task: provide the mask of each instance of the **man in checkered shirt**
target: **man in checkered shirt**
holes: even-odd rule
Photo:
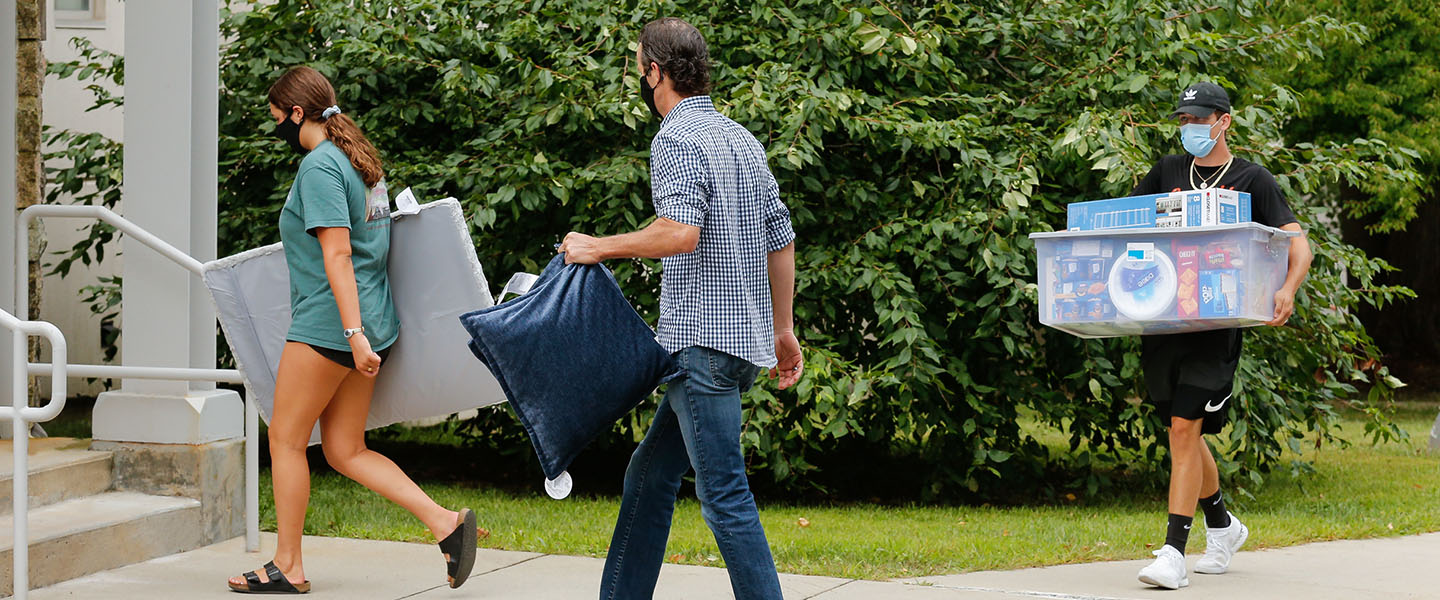
[[[648,23],[640,34],[637,55],[643,100],[663,123],[651,146],[652,194],[658,219],[641,231],[602,239],[570,232],[560,249],[570,262],[587,264],[615,258],[661,258],[663,266],[658,339],[688,374],[669,385],[648,433],[632,457],[625,476],[624,495],[601,583],[601,600],[651,599],[664,556],[674,505],[683,476],[693,467],[703,514],[725,559],[736,599],[781,600],[781,592],[773,560],[748,483],[741,444],[741,396],[765,367],[783,390],[797,382],[802,370],[801,350],[793,329],[794,233],[762,147],[751,133],[716,111],[709,97],[709,56],[702,34],[683,20],[668,18]]]

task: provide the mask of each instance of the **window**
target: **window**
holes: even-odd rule
[[[53,6],[55,18],[55,27],[60,28],[100,28],[105,26],[105,5],[108,0],[53,0]]]

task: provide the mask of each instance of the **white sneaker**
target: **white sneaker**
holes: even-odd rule
[[[1154,586],[1170,589],[1178,589],[1189,585],[1188,576],[1184,555],[1173,547],[1166,545],[1152,553],[1157,557],[1155,561],[1140,571],[1138,577],[1141,582]]]
[[[1195,572],[1209,574],[1222,574],[1228,572],[1228,567],[1233,557],[1247,540],[1249,533],[1248,528],[1230,513],[1231,524],[1226,528],[1207,529],[1206,534],[1207,546],[1203,557],[1196,563]]]

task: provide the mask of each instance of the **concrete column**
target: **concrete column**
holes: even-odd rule
[[[124,216],[188,254],[205,232],[192,232],[196,220],[204,217],[207,204],[213,216],[216,184],[213,164],[201,167],[195,123],[218,111],[217,105],[196,106],[197,84],[214,85],[213,80],[196,74],[219,67],[196,60],[197,46],[205,42],[193,33],[196,8],[210,3],[185,0],[156,0],[126,4],[125,160]],[[122,355],[124,364],[138,366],[168,366],[193,365],[196,354],[206,348],[195,346],[191,330],[203,315],[193,315],[193,275],[135,241],[122,237],[125,258],[122,315]],[[128,391],[183,396],[190,389],[186,383],[126,380],[121,385]],[[211,314],[208,328],[213,339],[214,320]],[[213,340],[210,357],[213,365]]]
[[[218,183],[218,124],[219,68],[219,0],[173,0],[192,6],[192,100],[190,158],[190,238],[189,255],[203,262],[217,259]],[[216,355],[217,318],[207,289],[199,277],[191,276],[189,280],[190,348],[190,366],[194,368],[214,368]],[[191,383],[193,390],[215,390],[214,382]]]
[[[216,253],[218,121],[219,0],[148,0],[124,3],[126,68],[124,117],[125,179],[122,202],[125,217],[201,261],[212,260]],[[237,392],[215,389],[214,384],[123,380],[121,389],[99,395],[92,420],[94,448],[115,451],[117,487],[157,494],[181,495],[201,499],[205,543],[238,535],[243,532],[243,403]],[[126,366],[215,367],[216,320],[207,290],[197,276],[128,237],[123,239],[122,337],[121,358]]]
[[[124,216],[201,261],[213,259],[216,251],[218,98],[218,0],[155,0],[126,3],[125,161]],[[122,238],[125,259],[121,323],[123,364],[134,366],[185,366],[209,368],[214,367],[216,323],[208,294],[197,276],[129,238]],[[215,390],[213,384],[133,380],[124,380],[119,391],[102,394],[94,410],[94,436],[98,440],[182,444],[199,444],[243,436],[242,402],[235,392]]]

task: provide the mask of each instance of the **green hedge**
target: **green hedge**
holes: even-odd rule
[[[233,252],[277,240],[275,221],[298,158],[272,137],[263,92],[286,66],[309,63],[336,82],[341,106],[360,123],[385,156],[391,190],[412,186],[422,198],[458,197],[471,217],[477,250],[492,280],[541,267],[566,231],[615,234],[643,226],[651,217],[647,147],[658,126],[640,100],[632,57],[638,28],[656,16],[682,16],[702,29],[712,50],[717,108],[754,132],[766,148],[799,236],[797,317],[808,372],[794,392],[763,385],[747,396],[743,439],[754,473],[785,489],[821,487],[862,472],[908,472],[891,492],[910,498],[956,500],[1104,489],[1118,470],[1154,477],[1163,463],[1162,425],[1143,403],[1136,340],[1083,341],[1037,325],[1032,233],[1059,226],[1066,202],[1124,194],[1161,154],[1179,152],[1175,126],[1164,118],[1184,84],[1205,77],[1226,85],[1237,105],[1235,149],[1274,172],[1310,233],[1318,257],[1289,327],[1250,334],[1240,374],[1242,424],[1225,434],[1223,469],[1232,482],[1255,483],[1311,430],[1329,441],[1338,401],[1370,408],[1376,436],[1396,435],[1374,402],[1399,381],[1358,367],[1377,355],[1353,310],[1392,301],[1407,291],[1371,284],[1385,265],[1342,243],[1324,216],[1338,209],[1336,182],[1393,181],[1402,195],[1414,187],[1413,154],[1373,140],[1316,144],[1282,138],[1281,127],[1301,107],[1275,64],[1305,66],[1329,44],[1365,39],[1365,28],[1318,15],[1288,21],[1255,0],[1206,7],[1186,2],[846,2],[818,0],[723,2],[280,0],[224,15],[222,65],[221,252]],[[658,296],[658,262],[630,261],[610,264],[640,313],[653,320]],[[524,454],[527,444],[509,414],[486,414],[464,427],[478,441]],[[644,410],[623,422],[601,446],[624,447],[643,433]],[[1068,449],[1036,440],[1036,431],[1068,441]],[[1354,386],[1378,381],[1367,403]]]

